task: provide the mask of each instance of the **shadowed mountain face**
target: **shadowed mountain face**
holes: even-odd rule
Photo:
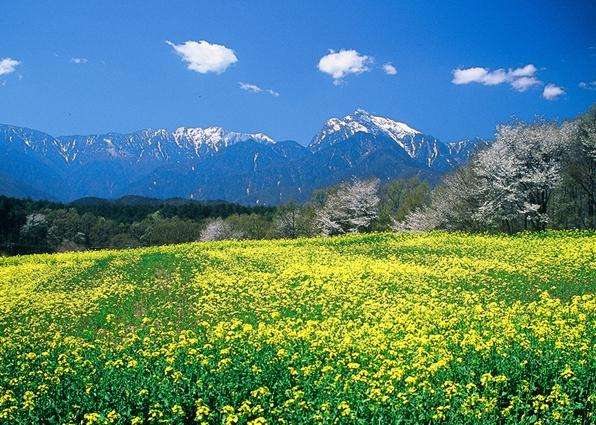
[[[445,172],[465,162],[477,144],[478,140],[462,141],[445,144],[402,123],[359,110],[345,117],[329,119],[307,147],[292,141],[275,141],[263,133],[250,134],[228,131],[218,127],[200,128],[179,128],[172,132],[165,130],[143,130],[128,134],[111,133],[100,135],[55,137],[33,130],[0,124],[0,194],[65,201],[86,197],[116,198],[126,195],[140,195],[161,198],[181,197],[202,200],[218,199],[246,204],[279,204],[287,201],[306,201],[314,189],[331,185],[353,177],[378,177],[384,180],[415,176],[434,182]]]

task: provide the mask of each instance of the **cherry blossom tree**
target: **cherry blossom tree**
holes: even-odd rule
[[[355,179],[354,180],[340,184],[335,191],[330,192],[322,206],[317,212],[316,217],[316,223],[323,234],[328,235],[332,235],[369,230],[372,223],[378,216],[379,212],[379,197],[378,195],[380,183],[378,179],[367,180],[366,181]]]

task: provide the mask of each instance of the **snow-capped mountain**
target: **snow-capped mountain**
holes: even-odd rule
[[[316,151],[332,145],[349,139],[357,133],[363,133],[375,136],[383,135],[389,137],[405,149],[404,139],[410,139],[422,133],[403,123],[399,122],[383,117],[373,115],[362,109],[357,109],[356,111],[342,118],[332,118],[328,120],[318,134],[314,137],[309,146],[311,150]]]
[[[398,146],[412,159],[429,168],[444,169],[448,166],[443,159],[450,149],[430,135],[426,135],[404,123],[384,117],[373,115],[362,109],[358,109],[352,113],[342,118],[332,118],[327,121],[319,133],[314,137],[309,146],[314,153],[338,144],[348,142],[356,137],[378,140],[386,139],[393,142]]]
[[[96,160],[98,156],[106,158],[117,158],[131,160],[138,162],[146,160],[165,160],[172,159],[177,160],[198,158],[215,153],[236,143],[251,140],[266,143],[274,143],[273,139],[262,133],[251,134],[228,131],[220,127],[197,128],[181,127],[171,132],[165,129],[152,130],[148,129],[128,134],[110,133],[101,135],[79,136],[61,136],[57,138],[60,149],[60,153],[67,163],[72,163],[78,160],[83,161]]]
[[[266,134],[229,131],[220,127],[163,129],[147,129],[125,134],[113,133],[54,137],[40,131],[0,124],[0,194],[52,199],[66,201],[88,196],[112,198],[128,195],[142,195],[156,197],[181,197],[209,200],[219,199],[249,204],[272,204],[307,200],[313,190],[353,177],[378,177],[386,180],[416,175],[434,182],[447,170],[464,162],[477,142],[469,141],[446,144],[403,123],[358,109],[346,117],[329,119],[307,147],[292,141],[277,142]]]
[[[257,133],[251,134],[228,131],[220,127],[194,128],[180,127],[172,133],[174,140],[178,146],[184,146],[189,144],[195,147],[197,154],[202,151],[216,152],[233,144],[249,140],[265,143],[274,143],[273,139],[265,134],[261,133]]]

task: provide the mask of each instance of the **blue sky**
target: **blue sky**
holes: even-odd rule
[[[396,119],[446,141],[464,137],[493,135],[495,125],[514,117],[529,120],[537,115],[560,120],[585,111],[596,99],[596,3],[587,1],[460,2],[454,1],[249,1],[36,1],[2,1],[0,14],[0,122],[35,128],[54,134],[85,134],[112,131],[125,132],[143,128],[219,125],[233,130],[262,131],[277,139],[293,139],[307,144],[328,117],[345,115],[358,107]]]

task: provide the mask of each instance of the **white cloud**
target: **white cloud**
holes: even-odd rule
[[[355,50],[341,50],[338,52],[331,50],[328,54],[319,59],[318,68],[321,72],[331,75],[333,77],[335,85],[341,84],[344,77],[350,74],[359,74],[370,70],[369,65],[373,63],[373,58],[363,55],[362,55]]]
[[[513,79],[510,83],[513,88],[518,91],[522,92],[533,86],[542,83],[534,77],[533,76],[529,77],[524,76],[516,79]]]
[[[264,89],[254,84],[244,82],[240,82],[238,83],[241,89],[247,91],[254,93],[264,93],[269,94],[275,97],[279,97],[279,93],[273,90],[269,89]]]
[[[483,79],[482,84],[487,85],[497,85],[506,82],[508,79],[508,73],[502,69],[498,69],[493,71],[487,72]]]
[[[553,100],[562,95],[566,93],[565,92],[563,88],[554,84],[550,83],[544,87],[542,97],[548,100]]]
[[[202,74],[213,72],[218,74],[222,73],[231,65],[238,61],[234,51],[222,45],[212,44],[203,40],[198,42],[194,41],[188,41],[178,45],[166,40],[166,43],[173,47],[176,53],[188,64],[187,68]]]
[[[391,75],[396,75],[397,73],[397,69],[391,63],[387,63],[383,65],[382,68],[386,74]]]
[[[17,66],[21,63],[20,61],[13,59],[9,57],[7,57],[0,60],[0,76],[9,74],[15,71],[16,67]]]
[[[510,70],[510,75],[513,77],[528,77],[533,76],[537,72],[537,68],[532,64],[529,64],[521,68],[518,68],[514,70]]]
[[[70,62],[76,64],[85,64],[88,62],[88,58],[74,57],[72,58],[71,58]]]
[[[460,69],[456,69],[452,71],[453,76],[452,83],[457,85],[466,84],[473,82],[477,82],[481,83],[487,74],[488,73],[487,69],[479,67],[474,67],[472,68]]]
[[[510,84],[512,88],[518,91],[525,91],[530,87],[541,83],[535,76],[537,69],[532,63],[520,68],[506,70],[502,68],[491,70],[481,67],[459,68],[452,71],[453,75],[452,83],[459,85],[473,83],[477,83],[485,85],[498,85],[504,83]]]
[[[596,80],[588,82],[580,82],[578,86],[583,89],[590,90],[596,90]]]

